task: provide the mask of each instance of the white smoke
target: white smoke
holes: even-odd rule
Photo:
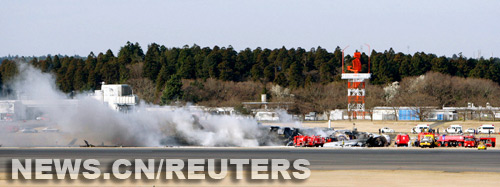
[[[213,115],[200,111],[191,111],[188,107],[172,108],[149,105],[143,103],[135,107],[137,112],[121,113],[113,110],[99,101],[89,97],[87,93],[78,94],[73,99],[69,99],[67,95],[57,89],[54,76],[44,73],[28,64],[18,61],[19,74],[11,84],[14,90],[23,93],[27,98],[44,103],[44,107],[36,108],[45,116],[66,136],[86,139],[90,142],[98,145],[102,143],[127,146],[172,146],[185,145],[208,146],[248,146],[272,145],[272,142],[267,142],[268,131],[259,126],[255,119],[238,116]],[[38,145],[34,141],[33,145]]]

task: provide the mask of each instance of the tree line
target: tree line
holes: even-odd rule
[[[237,51],[232,47],[201,47],[197,45],[169,48],[155,43],[149,44],[145,53],[138,43],[127,42],[116,55],[110,50],[96,54],[92,52],[86,57],[54,55],[24,59],[42,71],[54,74],[59,88],[66,93],[77,92],[99,89],[102,81],[110,84],[127,83],[140,90],[138,94],[144,96],[146,101],[157,103],[166,103],[170,100],[179,99],[189,102],[197,102],[195,96],[183,97],[187,94],[180,89],[184,85],[178,83],[182,80],[198,80],[202,82],[210,79],[233,82],[254,82],[264,85],[271,84],[295,90],[304,89],[316,84],[325,85],[340,81],[342,69],[342,52],[339,46],[332,51],[319,47],[306,50],[302,48],[280,48],[274,49],[260,48]],[[373,74],[370,83],[376,85],[386,85],[393,82],[402,80],[407,77],[422,75],[430,71],[454,76],[489,79],[498,84],[500,83],[500,58],[484,59],[467,58],[460,54],[451,57],[439,56],[422,52],[412,54],[396,53],[392,48],[383,52],[371,51],[371,65],[370,69]],[[0,64],[0,81],[4,95],[8,93],[8,82],[16,73],[15,59],[7,58]],[[362,53],[361,59],[364,73],[368,70],[368,54]],[[345,59],[346,66],[350,64],[353,59],[351,54],[346,54]]]

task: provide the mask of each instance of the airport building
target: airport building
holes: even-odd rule
[[[133,90],[129,85],[123,84],[107,84],[103,83],[100,90],[95,90],[93,94],[91,94],[92,97],[105,104],[114,110],[122,112],[128,112],[133,110],[135,105],[137,105],[139,100],[137,96],[133,94]]]

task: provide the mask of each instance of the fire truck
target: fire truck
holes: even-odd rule
[[[324,137],[318,136],[310,136],[298,135],[294,137],[294,146],[297,147],[319,147],[319,146],[323,147],[324,143],[325,145],[326,140]]]
[[[438,139],[438,146],[443,147],[461,147],[464,145],[465,137],[466,136],[460,135],[440,135]]]
[[[404,146],[408,146],[409,141],[410,143],[410,138],[408,134],[399,134],[396,136],[395,145],[397,147]]]
[[[477,147],[478,145],[478,140],[474,137],[476,136],[470,135],[469,136],[465,136],[464,139],[464,147],[470,148]]]
[[[415,146],[422,147],[422,148],[427,147],[433,148],[437,146],[438,146],[436,138],[440,135],[435,133],[431,130],[428,132],[423,132],[419,133],[417,139],[415,143]]]
[[[481,137],[480,136],[479,141],[484,142],[484,143],[486,146],[487,147],[495,147],[496,142],[496,138],[494,137]]]

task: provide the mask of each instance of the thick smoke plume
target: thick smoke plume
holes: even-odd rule
[[[27,99],[45,103],[45,107],[37,107],[38,112],[50,120],[50,123],[61,130],[61,134],[68,137],[77,137],[81,140],[86,138],[90,142],[98,145],[102,142],[106,144],[129,146],[179,146],[184,145],[207,146],[248,146],[273,145],[272,141],[268,141],[268,130],[259,126],[255,119],[241,116],[211,115],[202,111],[193,111],[188,107],[164,107],[149,105],[142,103],[135,107],[135,111],[130,113],[122,113],[113,110],[99,101],[89,97],[87,92],[78,94],[71,99],[65,94],[57,89],[54,76],[43,72],[23,62],[18,62],[19,74],[11,83],[13,89],[22,96],[18,99]]]

